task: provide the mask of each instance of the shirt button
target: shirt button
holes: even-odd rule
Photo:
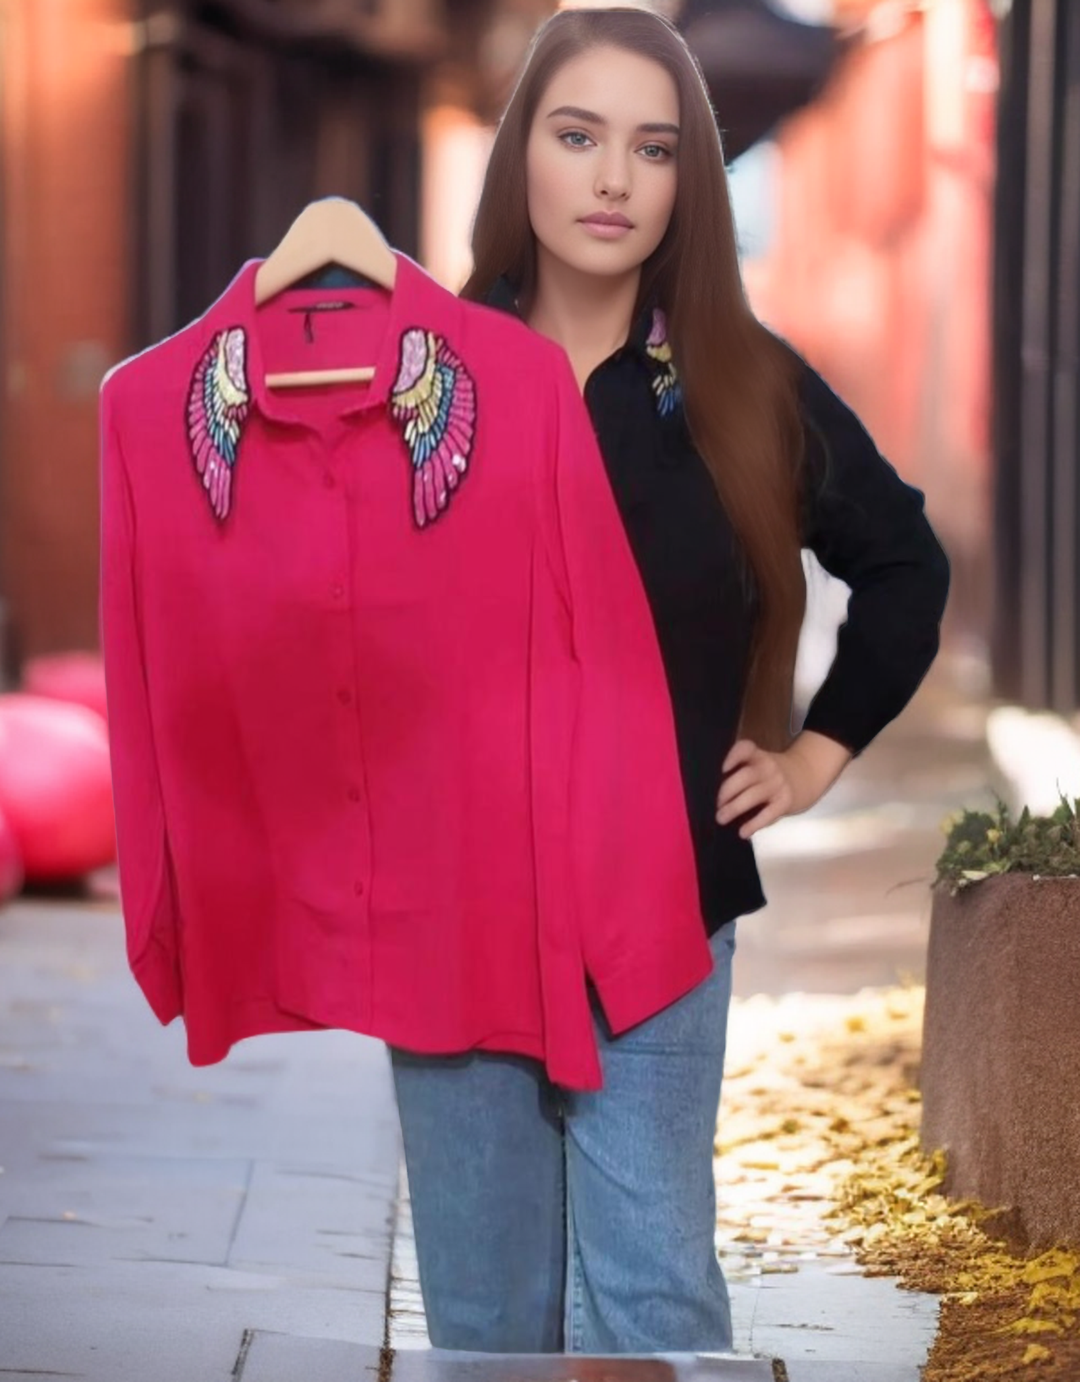
[[[339,600],[343,598],[345,591],[344,585],[341,583],[335,583],[332,588],[332,595],[334,599]]]
[[[349,689],[343,687],[338,690],[337,697],[341,704],[346,706],[352,703],[352,694]]]
[[[323,476],[323,484],[326,489],[330,490],[336,488],[336,482],[332,474],[326,472]]]
[[[353,786],[348,789],[347,796],[349,801],[355,803],[360,801],[361,797],[360,790],[355,786]]]
[[[358,880],[354,884],[354,893],[358,896],[362,896],[365,890],[364,883]]]

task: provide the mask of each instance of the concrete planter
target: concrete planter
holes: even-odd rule
[[[927,1151],[943,1147],[948,1153],[947,1193],[1009,1210],[1001,1224],[1009,1233],[1039,1248],[1060,1242],[1080,1244],[1080,879],[1033,879],[1020,874],[988,878],[953,897],[942,887],[934,892],[929,948],[921,1078],[923,1102],[922,1141]]]

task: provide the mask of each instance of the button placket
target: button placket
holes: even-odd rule
[[[355,711],[358,699],[355,684],[354,628],[355,606],[350,598],[352,557],[349,542],[351,491],[344,478],[335,472],[338,443],[324,441],[312,481],[324,490],[331,531],[336,538],[326,549],[330,612],[335,630],[333,668],[328,682],[337,705],[345,711]],[[357,713],[342,716],[338,739],[341,746],[339,761],[343,825],[352,841],[351,860],[341,859],[353,878],[345,883],[356,900],[365,898],[369,887],[365,874],[370,865],[370,852],[367,842],[366,803],[362,786],[365,776],[362,737]]]

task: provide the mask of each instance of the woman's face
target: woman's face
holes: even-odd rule
[[[526,167],[529,216],[541,252],[582,273],[616,276],[637,268],[657,247],[667,229],[675,199],[679,109],[677,86],[666,70],[652,60],[618,47],[594,47],[566,63],[553,77],[537,108],[527,142]]]

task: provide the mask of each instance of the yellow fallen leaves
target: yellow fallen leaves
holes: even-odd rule
[[[1023,1276],[1024,1281],[1041,1287],[1046,1283],[1064,1278],[1068,1281],[1075,1280],[1076,1268],[1076,1254],[1065,1250],[1051,1250],[1028,1262],[1024,1269]],[[1080,1288],[1071,1296],[1076,1304],[1080,1307]]]
[[[843,997],[754,998],[733,1004],[727,1072],[716,1147],[720,1242],[728,1275],[796,1269],[801,1257],[854,1255],[869,1274],[898,1276],[902,1285],[942,1295],[938,1334],[922,1382],[1013,1382],[1023,1368],[1037,1364],[1037,1376],[1050,1382],[1078,1382],[1080,1375],[1080,1257],[1062,1247],[1030,1258],[992,1237],[993,1213],[971,1202],[954,1202],[941,1193],[947,1167],[943,1154],[925,1155],[919,1145],[920,1098],[916,1086],[920,1052],[923,989],[910,986]]]
[[[1050,1320],[1029,1318],[1025,1317],[1009,1325],[1004,1326],[999,1333],[1028,1334],[1049,1333],[1062,1334],[1066,1331],[1063,1323]]]

